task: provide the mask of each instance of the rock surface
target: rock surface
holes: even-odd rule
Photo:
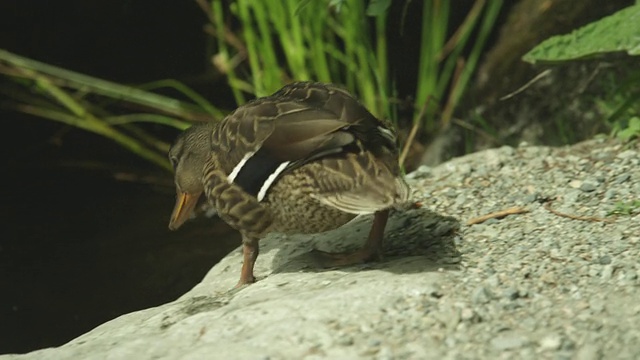
[[[333,252],[357,247],[365,238],[372,218],[363,216],[333,232],[310,236],[271,236],[263,241],[256,269],[258,283],[230,292],[238,278],[242,259],[239,250],[231,253],[213,268],[198,286],[172,303],[119,317],[60,347],[45,349],[22,355],[4,355],[0,359],[312,359],[316,358],[435,359],[483,358],[636,359],[640,353],[640,208],[632,202],[640,200],[640,153],[637,146],[596,140],[564,148],[528,147],[492,149],[453,160],[433,168],[423,167],[409,175],[416,199],[423,207],[396,211],[389,222],[383,262],[330,270],[317,268],[307,251],[315,247]],[[514,214],[469,225],[469,219],[515,207]]]

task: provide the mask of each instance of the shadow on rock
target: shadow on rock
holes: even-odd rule
[[[372,222],[372,216],[363,216],[336,230],[316,235],[306,235],[306,239],[296,236],[289,237],[287,243],[296,242],[295,246],[282,246],[274,256],[272,264],[273,274],[300,272],[321,272],[333,269],[354,272],[370,269],[375,269],[398,273],[413,273],[429,271],[436,271],[440,268],[457,269],[462,257],[456,247],[457,229],[461,226],[456,218],[442,216],[424,208],[400,210],[393,213],[387,224],[382,261],[337,268],[323,268],[311,251],[315,249],[331,252],[353,251],[364,244]]]

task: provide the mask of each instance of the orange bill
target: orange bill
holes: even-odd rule
[[[193,194],[183,192],[179,192],[176,197],[176,203],[173,210],[170,220],[169,225],[169,230],[176,230],[189,218],[193,211],[197,203],[201,193]]]

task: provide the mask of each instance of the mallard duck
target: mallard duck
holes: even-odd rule
[[[390,125],[376,118],[346,91],[334,85],[310,82],[297,82],[286,86],[270,96],[257,99],[241,106],[220,122],[197,124],[180,134],[169,152],[169,158],[174,168],[177,197],[169,225],[172,230],[179,228],[190,216],[199,198],[204,195],[223,220],[241,233],[244,259],[238,286],[255,282],[253,268],[259,253],[259,240],[271,232],[292,233],[319,233],[340,227],[360,214],[375,214],[371,231],[364,248],[351,253],[322,253],[330,265],[347,265],[377,259],[380,255],[383,235],[390,208],[406,203],[409,197],[409,188],[400,171],[396,136]]]

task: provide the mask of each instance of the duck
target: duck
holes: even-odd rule
[[[220,218],[241,234],[243,261],[237,288],[255,282],[254,267],[259,254],[259,241],[272,232],[287,234],[315,234],[335,229],[363,214],[373,214],[373,223],[364,246],[352,252],[332,253],[314,250],[324,259],[323,263],[331,267],[351,265],[381,259],[384,233],[390,210],[401,207],[409,201],[410,189],[404,178],[398,159],[399,150],[395,130],[389,122],[376,118],[349,92],[335,84],[315,82],[295,82],[285,86],[271,95],[253,100],[239,107],[220,121],[195,124],[178,135],[169,152],[169,159],[175,172],[176,202],[169,221],[169,229],[176,230],[190,218],[200,198],[204,197]]]

